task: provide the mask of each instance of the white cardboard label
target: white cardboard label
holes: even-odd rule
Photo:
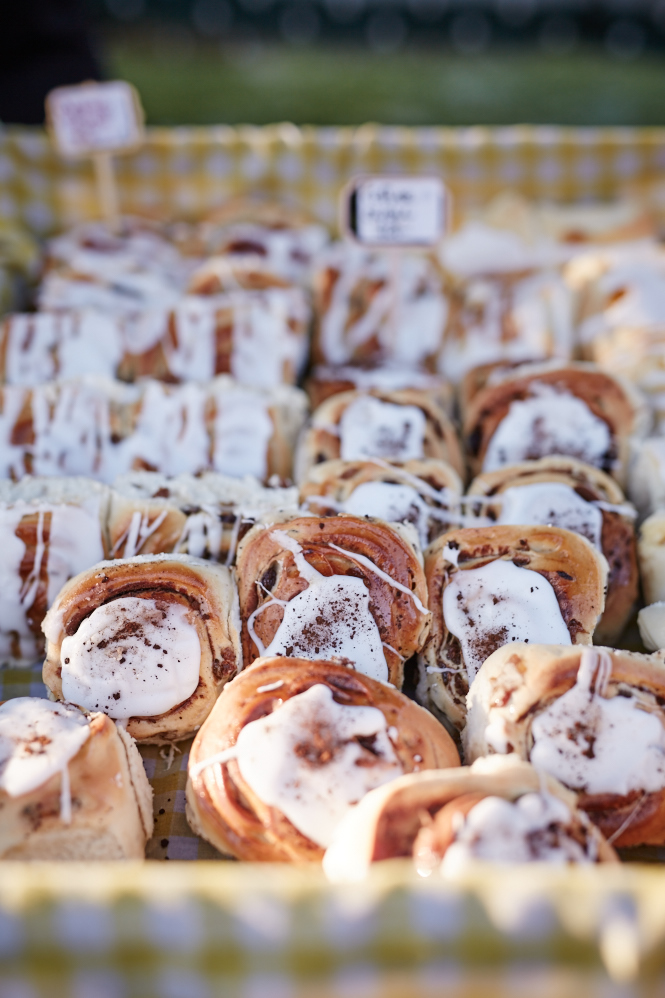
[[[358,181],[353,187],[350,196],[355,198],[355,212],[350,212],[350,222],[353,233],[358,241],[369,246],[425,246],[437,244],[443,236],[446,222],[446,191],[442,181],[435,177],[372,177]]]
[[[82,156],[105,152],[109,153],[134,148],[143,140],[143,124],[140,106],[135,92],[131,85],[121,80],[103,83],[87,83],[77,86],[56,88],[48,94],[47,103],[48,118],[52,135],[59,152],[67,156]]]

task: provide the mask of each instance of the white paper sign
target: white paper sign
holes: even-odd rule
[[[86,156],[101,153],[109,153],[132,149],[139,145],[143,137],[143,116],[137,94],[131,85],[122,80],[103,83],[88,83],[76,86],[55,88],[47,97],[47,118],[51,133],[58,151],[65,156]]]
[[[429,246],[437,244],[441,239],[446,228],[447,198],[445,186],[438,177],[371,177],[357,181],[349,188],[347,213],[348,225],[356,240],[368,246]]]

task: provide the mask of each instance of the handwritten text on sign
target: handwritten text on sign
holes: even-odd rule
[[[141,142],[143,131],[142,113],[133,88],[123,81],[113,81],[106,83],[93,83],[69,87],[60,87],[50,92],[47,102],[48,116],[52,134],[59,152],[67,156],[83,156],[98,153],[128,150],[136,146]]]
[[[433,245],[439,242],[444,232],[446,211],[445,190],[443,183],[436,177],[375,177],[358,181],[351,195],[350,225],[357,239],[365,245],[386,246]]]

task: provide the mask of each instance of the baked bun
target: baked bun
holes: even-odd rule
[[[0,480],[0,664],[32,665],[43,656],[44,644],[41,624],[48,607],[66,580],[108,555],[108,542],[106,529],[109,489],[85,478],[37,478],[25,477],[19,483]]]
[[[369,792],[338,826],[331,846],[327,849],[323,863],[325,874],[334,882],[351,882],[363,880],[373,862],[401,857],[413,857],[421,876],[438,869],[449,875],[464,869],[471,859],[507,863],[538,861],[560,863],[619,862],[614,851],[577,805],[576,795],[554,780],[513,756],[494,756],[477,760],[471,767],[411,773]],[[487,802],[482,809],[474,810],[483,800]]]
[[[492,752],[515,754],[550,774],[579,794],[579,805],[615,846],[662,845],[665,840],[665,673],[661,652],[651,656],[614,649],[515,644],[498,650],[486,661],[474,681],[468,696],[468,723],[462,737],[468,762]]]
[[[433,367],[443,338],[448,316],[448,304],[442,271],[434,255],[424,252],[403,254],[398,264],[389,252],[366,249],[354,243],[347,242],[334,245],[320,256],[313,277],[315,324],[312,350],[314,363],[332,365],[358,365],[395,363],[408,368]]]
[[[4,860],[80,861],[144,858],[146,844],[153,830],[152,794],[139,753],[132,738],[102,713],[87,716],[70,705],[55,704],[43,699],[20,697],[0,704],[0,759],[2,766],[0,781],[0,857]]]
[[[339,820],[368,791],[407,772],[459,765],[459,756],[452,740],[435,718],[394,689],[335,663],[298,659],[269,658],[258,661],[226,687],[220,700],[194,740],[189,758],[187,792],[187,818],[193,830],[223,852],[248,861],[319,862]]]
[[[495,383],[488,382],[474,397],[465,416],[463,431],[472,472],[492,471],[509,464],[556,454],[575,457],[612,475],[620,484],[625,483],[631,438],[645,430],[645,410],[634,389],[592,365],[580,363],[566,365],[553,363],[516,368]]]
[[[300,501],[303,507],[317,515],[334,515],[339,512],[379,518],[389,522],[409,522],[416,528],[421,546],[425,548],[442,533],[459,523],[462,482],[456,471],[445,462],[433,459],[416,460],[398,464],[375,459],[366,461],[352,461],[332,460],[313,466],[300,489]]]
[[[362,460],[375,457],[403,462],[431,458],[447,461],[461,477],[464,473],[463,460],[456,432],[451,422],[444,412],[425,392],[414,389],[406,389],[390,392],[373,389],[368,392],[345,392],[331,397],[315,411],[299,442],[295,466],[296,477],[299,482],[306,478],[311,467],[326,460]]]
[[[188,556],[175,554],[144,556],[100,563],[65,584],[44,620],[43,629],[47,639],[47,654],[42,677],[52,698],[74,703],[86,710],[104,710],[110,717],[126,721],[127,731],[141,743],[166,743],[184,739],[198,729],[211,710],[223,685],[241,668],[240,641],[237,612],[237,595],[230,569]]]
[[[614,644],[619,638],[631,615],[638,597],[639,584],[634,523],[637,515],[633,507],[628,504],[619,486],[604,472],[571,458],[553,456],[510,466],[478,476],[470,485],[467,495],[482,497],[485,501],[473,506],[474,511],[498,524],[547,524],[572,530],[585,536],[606,558],[609,568],[605,610],[595,632],[596,642]]]
[[[433,543],[424,555],[432,621],[430,635],[421,654],[421,667],[428,698],[459,729],[465,724],[465,697],[484,660],[502,645],[517,641],[542,642],[553,637],[558,643],[591,644],[594,631],[603,610],[607,571],[606,559],[582,536],[555,526],[501,526],[453,530]]]
[[[334,659],[376,679],[402,686],[404,662],[423,646],[431,620],[427,605],[427,590],[420,555],[403,526],[346,515],[322,518],[307,516],[270,526],[256,525],[246,536],[238,549],[237,570],[242,631],[243,659],[246,666],[259,656],[282,656],[298,658]]]

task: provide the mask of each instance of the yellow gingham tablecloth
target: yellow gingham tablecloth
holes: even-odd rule
[[[137,153],[116,157],[116,169],[123,211],[151,212],[198,218],[231,196],[257,189],[307,207],[322,223],[336,225],[338,191],[347,180],[360,173],[441,173],[451,188],[461,211],[482,203],[505,188],[514,188],[531,198],[568,202],[611,199],[628,187],[641,184],[665,172],[665,129],[532,127],[414,128],[367,125],[356,128],[320,128],[280,124],[264,127],[148,128],[146,143]],[[64,161],[52,149],[42,129],[0,126],[0,215],[42,235],[97,215],[93,167],[89,161]]]

